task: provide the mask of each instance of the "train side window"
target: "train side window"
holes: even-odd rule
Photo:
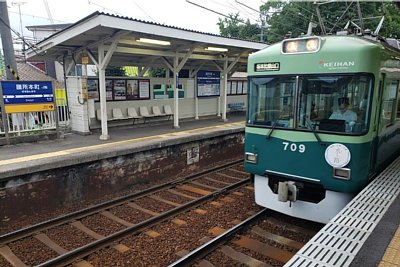
[[[399,81],[395,80],[387,80],[386,83],[383,94],[382,111],[382,116],[381,118],[383,127],[384,126],[388,126],[392,124],[396,116],[397,110],[396,105],[397,105],[396,101],[397,97],[397,93]]]

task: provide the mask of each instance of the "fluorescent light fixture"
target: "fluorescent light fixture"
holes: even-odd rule
[[[213,47],[208,47],[204,49],[207,50],[212,51],[223,52],[227,52],[228,50],[227,48]]]
[[[141,38],[136,41],[147,43],[162,45],[169,45],[172,44],[168,41],[166,41],[151,39],[145,38]]]

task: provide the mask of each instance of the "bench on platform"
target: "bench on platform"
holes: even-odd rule
[[[173,117],[173,113],[171,108],[170,105],[165,105],[163,106],[164,110],[164,113],[167,117],[168,115],[168,121],[172,115]]]
[[[235,112],[246,111],[246,107],[244,102],[230,102],[232,103],[228,103],[227,107],[229,108],[229,112]]]
[[[128,115],[128,118],[133,119],[133,125],[137,119],[138,120],[139,120],[143,118],[144,117],[137,114],[136,108],[132,107],[129,107],[127,111]]]
[[[101,109],[97,109],[96,112],[96,114],[97,120],[101,121]],[[112,121],[114,120],[113,116],[110,116],[108,109],[107,112],[107,121]]]
[[[147,107],[145,106],[140,106],[139,109],[140,117],[141,115],[144,119],[144,123],[146,123],[146,119],[157,117],[153,114],[150,114]]]
[[[107,121],[119,121],[132,119],[134,125],[137,120],[143,119],[145,124],[149,118],[155,118],[168,117],[168,121],[173,114],[170,105],[163,105],[163,113],[159,106],[152,106],[151,110],[152,112],[151,114],[147,107],[143,106],[139,107],[138,112],[135,107],[128,107],[126,111],[124,111],[128,114],[124,114],[121,108],[113,108],[107,110]],[[101,121],[101,109],[97,109],[96,114],[97,120]]]
[[[125,120],[130,119],[129,117],[125,116],[122,114],[122,110],[119,108],[113,108],[112,110],[113,120]]]
[[[161,112],[160,108],[157,106],[153,106],[152,109],[153,115],[156,117],[168,117],[168,121],[172,115],[172,111],[169,105],[164,105],[164,112]]]

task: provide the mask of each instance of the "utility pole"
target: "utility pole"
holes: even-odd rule
[[[261,27],[260,42],[262,42],[263,43],[267,41],[266,39],[264,42],[264,28],[266,28],[266,17],[265,13],[260,12],[260,23],[261,21],[260,29]]]
[[[24,58],[24,62],[26,62],[25,47],[25,41],[24,37],[23,28],[21,12],[21,5],[23,5],[27,3],[25,2],[12,2],[13,7],[14,6],[18,6],[20,22],[21,39],[22,43],[22,53]]]
[[[9,17],[8,15],[7,4],[6,0],[0,0],[0,33],[2,41],[3,51],[6,66],[8,66],[16,72],[17,72],[17,67],[15,58],[13,45],[10,27]],[[7,79],[8,80],[16,80],[16,77],[10,72],[12,71],[6,71]]]

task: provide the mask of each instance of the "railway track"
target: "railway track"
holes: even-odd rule
[[[296,252],[313,236],[314,236],[322,225],[311,223],[312,227],[302,227],[296,226],[295,222],[287,222],[287,217],[280,215],[273,211],[267,209],[263,209],[250,217],[229,229],[214,229],[213,233],[217,236],[194,250],[190,252],[183,252],[184,255],[178,260],[168,265],[168,267],[193,266],[205,267],[222,266],[254,266],[261,267],[282,266],[291,259]],[[299,225],[305,220],[295,219]],[[283,221],[274,217],[284,217]]]
[[[15,266],[19,267],[32,266],[75,266],[80,267],[103,266],[166,266],[178,260],[218,236],[216,245],[201,256],[192,257],[190,261],[185,262],[185,266],[192,264],[203,266],[231,266],[255,262],[261,266],[280,266],[294,254],[316,231],[309,231],[292,223],[276,219],[276,214],[270,211],[264,211],[251,219],[247,219],[259,212],[261,208],[254,204],[254,190],[248,175],[244,171],[240,161],[166,184],[151,188],[145,191],[120,198],[10,233],[0,236],[0,266]],[[237,230],[225,230],[233,227]],[[263,248],[257,251],[256,247]]]
[[[130,195],[75,212],[0,236],[0,264],[6,266],[63,266],[77,261],[100,249],[108,246],[128,235],[137,234],[163,221],[187,210],[191,210],[205,202],[209,201],[251,182],[239,163],[235,162],[221,167],[192,176],[148,189],[142,192]],[[40,247],[42,252],[36,256],[31,253],[33,247]],[[69,233],[60,238],[58,232],[65,232]],[[131,210],[125,213],[120,210]],[[135,215],[130,217],[126,214]]]

